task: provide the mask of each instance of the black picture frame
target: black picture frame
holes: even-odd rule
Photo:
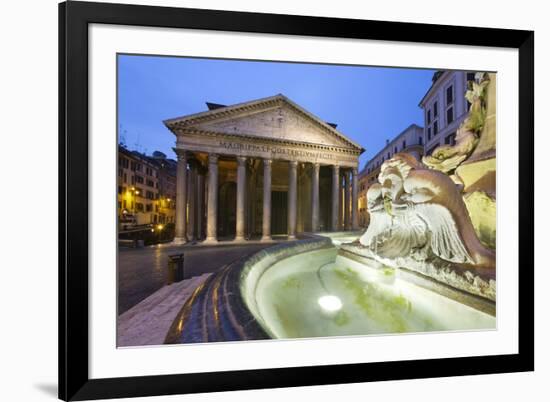
[[[534,370],[534,63],[534,31],[451,26],[283,15],[70,1],[59,5],[59,398],[66,400],[80,400],[236,390],[435,377],[528,371]],[[88,26],[93,23],[155,27],[185,28],[222,31],[313,36],[514,48],[519,51],[519,192],[519,313],[518,354],[352,364],[221,372],[96,379],[89,379],[88,322],[88,176]]]

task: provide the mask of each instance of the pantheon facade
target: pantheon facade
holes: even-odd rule
[[[208,111],[167,120],[163,123],[177,136],[175,151],[178,157],[176,211],[176,243],[198,240],[211,243],[223,240],[242,242],[253,239],[268,241],[278,236],[294,239],[298,233],[307,232],[352,230],[358,228],[358,158],[364,149],[338,131],[335,125],[323,121],[281,94],[275,96],[228,106],[208,103]]]

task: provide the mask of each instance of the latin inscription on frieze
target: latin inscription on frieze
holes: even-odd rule
[[[314,160],[323,159],[321,160],[348,161],[353,162],[358,161],[356,157],[323,151],[307,150],[302,150],[293,148],[269,145],[263,144],[243,143],[220,141],[218,146],[228,150],[230,150],[236,153],[243,152],[249,152],[261,154],[271,154],[272,159],[283,158]]]

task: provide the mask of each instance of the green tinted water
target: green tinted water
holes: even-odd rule
[[[260,320],[269,332],[276,338],[288,338],[399,333],[454,330],[495,329],[496,321],[494,317],[430,291],[404,281],[397,277],[393,269],[375,269],[337,255],[337,249],[333,248],[300,254],[280,261],[267,270],[258,281],[255,294]]]

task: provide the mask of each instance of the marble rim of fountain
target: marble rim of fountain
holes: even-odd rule
[[[423,262],[425,267],[421,269],[411,266],[400,266],[393,268],[401,279],[444,296],[490,315],[496,316],[496,283],[494,279],[473,274],[471,270],[449,265],[438,267]],[[375,269],[385,269],[387,266],[360,252],[362,247],[358,248],[356,244],[346,243],[339,247],[338,255],[366,264]]]
[[[331,239],[323,236],[309,236],[304,239],[286,243],[277,244],[241,258],[228,265],[212,275],[200,286],[196,290],[183,306],[173,322],[165,339],[165,344],[197,343],[271,339],[275,337],[270,333],[268,324],[262,321],[255,298],[256,287],[262,275],[274,264],[288,257],[302,253],[325,248],[333,247]]]

